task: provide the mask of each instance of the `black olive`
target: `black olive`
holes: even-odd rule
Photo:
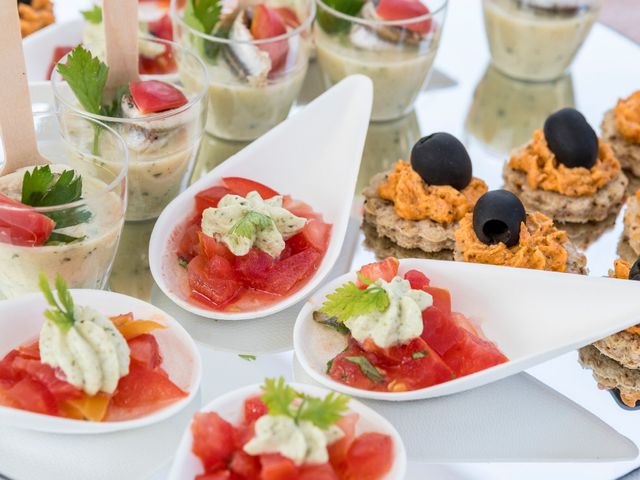
[[[479,199],[474,208],[473,215],[473,228],[479,240],[488,245],[492,245],[502,242],[508,247],[516,246],[519,241],[521,223],[526,221],[526,211],[521,201],[511,192],[504,190],[495,190],[486,193]]]
[[[472,163],[464,145],[452,135],[442,132],[438,132],[422,138],[413,146],[411,153],[411,166],[428,185],[448,185],[458,190],[463,190],[472,180]]]
[[[575,109],[569,108],[564,108],[550,115],[544,123],[544,135],[549,148],[554,154],[559,162],[570,168],[580,167],[589,168],[593,167],[598,157],[598,137],[583,115]]]
[[[629,280],[633,280],[640,281],[640,258],[638,258],[631,268],[630,271],[629,276]]]

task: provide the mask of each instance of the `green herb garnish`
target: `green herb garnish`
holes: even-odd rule
[[[84,18],[86,20],[90,23],[95,24],[102,24],[102,10],[100,6],[94,5],[92,9],[80,12]]]
[[[371,364],[369,360],[365,357],[361,356],[351,356],[349,357],[345,357],[345,360],[349,361],[359,366],[362,373],[375,383],[384,383],[385,379],[384,377],[376,367]]]
[[[56,300],[50,286],[45,274],[41,272],[39,278],[39,287],[52,309],[46,310],[44,313],[45,317],[55,323],[63,332],[67,332],[75,324],[74,311],[74,302],[68,290],[66,283],[60,275],[56,275],[55,284],[58,298],[60,303]]]
[[[78,237],[71,236],[56,232],[52,232],[49,237],[45,243],[45,246],[53,246],[64,245],[76,242],[80,242],[86,238],[86,236]]]
[[[296,423],[303,421],[309,421],[319,428],[325,429],[336,423],[348,409],[349,397],[332,392],[323,398],[312,397],[297,391],[285,383],[284,377],[277,379],[266,379],[262,387],[263,394],[261,398],[267,407],[270,415],[283,415],[294,419]]]
[[[336,34],[349,31],[351,27],[351,21],[336,17],[333,14],[325,10],[320,6],[317,12],[317,20],[325,32],[332,34]],[[365,3],[365,0],[322,0],[326,5],[344,14],[351,16],[357,16],[360,12]]]
[[[254,361],[257,359],[256,355],[250,354],[238,354],[239,357],[244,360],[249,361]]]
[[[419,359],[426,357],[428,353],[427,351],[418,351],[412,353],[412,359],[416,360]]]
[[[380,286],[372,284],[366,289],[359,289],[354,282],[349,282],[338,288],[335,292],[328,295],[319,311],[330,317],[335,317],[338,322],[345,322],[348,318],[356,316],[365,315],[374,312],[384,312],[389,306],[390,302],[387,292]]]
[[[349,333],[349,329],[342,323],[338,321],[336,317],[330,317],[319,311],[313,311],[313,320],[318,323],[326,326],[335,330],[339,333],[343,335]]]
[[[249,211],[238,221],[234,224],[228,233],[228,235],[253,239],[258,231],[263,230],[269,227],[273,221],[268,215],[253,211]]]
[[[180,256],[178,258],[178,264],[182,267],[186,269],[188,266],[189,262],[184,257]]]
[[[212,35],[221,38],[228,38],[231,25],[217,25],[219,24],[222,7],[220,0],[188,0],[184,13],[184,19],[185,23],[195,30],[203,33],[207,35]],[[198,38],[197,41],[202,42],[200,48],[205,57],[214,60],[217,56],[221,48],[221,44],[207,39]]]

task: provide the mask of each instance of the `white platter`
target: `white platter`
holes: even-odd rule
[[[380,415],[370,408],[355,400],[350,400],[349,409],[359,415],[359,420],[355,430],[357,435],[367,432],[376,432],[391,435],[394,446],[394,462],[391,470],[384,478],[384,480],[399,480],[405,477],[407,462],[405,447],[402,440],[393,425]],[[215,411],[223,418],[233,424],[239,424],[242,419],[244,400],[261,392],[260,385],[255,384],[232,391],[214,400],[202,409],[203,412]],[[192,452],[192,435],[188,427],[183,436],[167,480],[189,480],[194,478],[203,471],[201,462]],[[330,392],[325,389],[304,384],[292,383],[291,386],[303,393],[319,397],[323,397]]]
[[[353,396],[372,399],[394,401],[414,400],[454,394],[502,379],[633,325],[640,323],[640,283],[607,278],[596,278],[577,275],[444,261],[408,259],[400,261],[400,275],[411,269],[420,270],[431,279],[432,285],[448,289],[451,293],[453,310],[464,314],[480,325],[486,337],[494,342],[510,360],[503,364],[447,382],[419,390],[404,392],[375,392],[352,388],[333,380],[325,373],[327,362],[346,347],[346,339],[335,331],[315,322],[312,317],[313,311],[321,306],[326,296],[344,283],[357,280],[355,273],[348,274],[327,284],[308,301],[298,316],[294,331],[294,348],[297,357],[305,370],[312,378],[328,388]]]
[[[202,374],[202,367],[199,353],[194,342],[189,335],[177,321],[156,307],[140,300],[117,293],[95,290],[70,290],[76,304],[90,306],[108,316],[112,316],[133,312],[136,319],[153,319],[165,325],[166,329],[153,331],[153,335],[158,342],[163,360],[162,367],[177,386],[188,392],[188,396],[160,410],[137,419],[117,422],[90,422],[45,415],[3,406],[0,406],[0,424],[16,428],[63,434],[95,434],[113,432],[149,426],[167,419],[179,412],[192,401],[198,391]],[[42,294],[36,293],[11,300],[0,301],[0,358],[13,349],[38,337],[43,320],[43,313],[48,306]]]
[[[303,109],[233,156],[192,185],[169,204],[158,218],[151,236],[149,248],[149,259],[152,275],[162,291],[181,308],[199,316],[222,320],[242,320],[260,318],[275,314],[305,299],[328,274],[339,257],[347,229],[372,103],[372,83],[367,77],[356,75],[347,78],[323,94]],[[243,177],[257,181],[311,205],[313,209],[323,215],[324,221],[333,224],[327,251],[318,269],[303,287],[280,301],[259,310],[242,312],[220,312],[198,306],[189,300],[189,291],[186,271],[178,265],[173,245],[175,229],[189,219],[195,205],[195,194],[215,184],[224,176]]]

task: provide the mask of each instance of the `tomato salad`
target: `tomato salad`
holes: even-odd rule
[[[215,412],[198,412],[191,423],[192,451],[201,461],[205,473],[196,476],[196,480],[380,480],[391,470],[394,462],[394,446],[392,436],[376,432],[356,433],[359,415],[348,410],[349,397],[331,393],[323,399],[297,392],[281,379],[267,379],[262,387],[262,395],[249,397],[244,402],[244,409],[241,422],[234,426]]]
[[[391,257],[380,262],[366,265],[358,273],[358,280],[344,285],[328,296],[322,307],[314,313],[314,320],[338,331],[348,338],[347,348],[327,363],[327,374],[334,380],[354,388],[385,392],[401,392],[425,388],[480,371],[509,360],[494,343],[484,338],[478,328],[463,314],[452,311],[450,291],[432,285],[428,277],[420,271],[410,269],[402,278],[398,274],[399,261]]]
[[[190,219],[174,232],[174,248],[176,263],[187,270],[188,286],[192,301],[211,310],[230,312],[253,311],[274,303],[292,294],[305,285],[317,270],[327,250],[332,226],[322,220],[322,216],[306,204],[249,179],[237,177],[226,177],[218,184],[198,193],[195,198],[195,210]]]

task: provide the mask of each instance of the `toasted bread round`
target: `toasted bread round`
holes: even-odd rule
[[[557,222],[556,225],[558,229],[565,231],[573,244],[578,248],[585,249],[591,244],[600,238],[605,232],[614,228],[618,215],[616,213],[611,215],[604,220],[599,222],[578,223],[562,222]]]
[[[615,123],[615,117],[614,110],[612,109],[605,113],[601,126],[602,140],[610,144],[616,157],[620,162],[621,166],[635,175],[640,177],[640,145],[633,144],[625,140],[618,132]]]
[[[364,234],[364,246],[373,251],[378,259],[383,259],[387,257],[392,256],[400,259],[405,258],[421,258],[441,260],[453,260],[453,252],[450,250],[442,250],[438,252],[434,252],[428,253],[418,248],[410,249],[401,247],[388,238],[377,234],[376,225],[372,225],[365,221],[362,225],[362,229]]]
[[[593,344],[601,353],[611,358],[623,366],[630,369],[640,369],[640,335],[626,331],[622,331],[598,341]]]
[[[635,195],[630,197],[627,203],[627,208],[624,215],[624,231],[623,236],[635,253],[636,255],[640,255],[640,198]]]
[[[526,173],[512,168],[506,163],[503,172],[505,188],[517,195],[528,209],[542,212],[556,221],[577,223],[598,222],[606,220],[609,216],[618,212],[622,206],[625,198],[628,179],[622,171],[593,195],[587,196],[569,196],[539,189],[533,189],[528,185]]]

